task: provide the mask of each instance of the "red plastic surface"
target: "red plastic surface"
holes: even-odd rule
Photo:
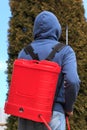
[[[15,59],[13,70],[11,82],[8,99],[5,104],[5,113],[20,117],[32,120],[39,122],[42,122],[41,118],[39,116],[41,114],[48,123],[50,121],[53,102],[57,83],[59,74],[61,70],[61,67],[56,63],[44,60],[40,61],[33,60],[29,60],[17,59],[16,61]]]

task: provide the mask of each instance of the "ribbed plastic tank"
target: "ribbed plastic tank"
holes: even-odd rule
[[[10,87],[7,101],[6,101],[4,109],[5,109],[5,113],[20,117],[28,119],[39,122],[43,122],[40,117],[41,114],[48,123],[51,119],[52,109],[54,98],[55,92],[58,80],[59,74],[61,70],[61,68],[57,63],[45,60],[40,61],[34,60],[28,60],[18,59],[16,60],[15,60],[13,68],[12,77]]]

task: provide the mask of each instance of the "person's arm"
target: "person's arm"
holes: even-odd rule
[[[74,52],[71,47],[67,47],[66,54],[64,56],[63,65],[63,69],[62,71],[64,75],[65,87],[65,106],[64,104],[65,111],[68,115],[72,115],[73,113],[73,109],[74,103],[78,94],[80,86],[80,82],[79,77],[77,71],[77,66],[76,57]]]

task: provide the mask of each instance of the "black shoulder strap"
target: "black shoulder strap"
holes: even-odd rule
[[[55,45],[54,48],[51,49],[53,49],[46,59],[47,60],[51,61],[54,57],[56,53],[57,52],[58,52],[66,46],[66,45],[62,43],[59,43]]]
[[[32,46],[30,45],[26,47],[25,46],[24,50],[27,55],[30,54],[33,59],[39,60],[38,54],[33,52],[35,51],[34,50]]]
[[[59,43],[55,45],[54,48],[51,49],[53,49],[46,59],[44,60],[48,60],[51,61],[54,57],[57,51],[58,53],[65,45],[66,47],[66,45],[62,43]],[[26,54],[30,54],[33,59],[39,60],[38,54],[33,52],[35,51],[34,50],[32,46],[30,45],[26,47],[25,46],[24,50]]]

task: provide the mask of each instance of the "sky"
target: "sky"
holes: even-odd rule
[[[7,31],[9,27],[8,23],[10,19],[11,14],[9,5],[8,1],[9,3],[9,0],[1,0],[0,3],[0,107],[2,107],[3,109],[6,97],[7,90],[8,86],[6,81],[7,77],[7,74],[6,76],[5,72],[7,68],[7,66],[6,62],[8,59],[7,50],[8,46]],[[87,0],[83,0],[85,10],[85,14],[84,14],[87,19]]]
[[[10,18],[11,14],[8,2],[10,0],[0,0],[0,107],[3,107],[4,105],[4,103],[6,98],[7,88],[8,86],[6,81],[7,77],[7,75],[5,73],[7,67],[6,60],[8,59],[7,50],[8,45],[7,36],[7,30],[9,26],[8,27],[8,22]]]

